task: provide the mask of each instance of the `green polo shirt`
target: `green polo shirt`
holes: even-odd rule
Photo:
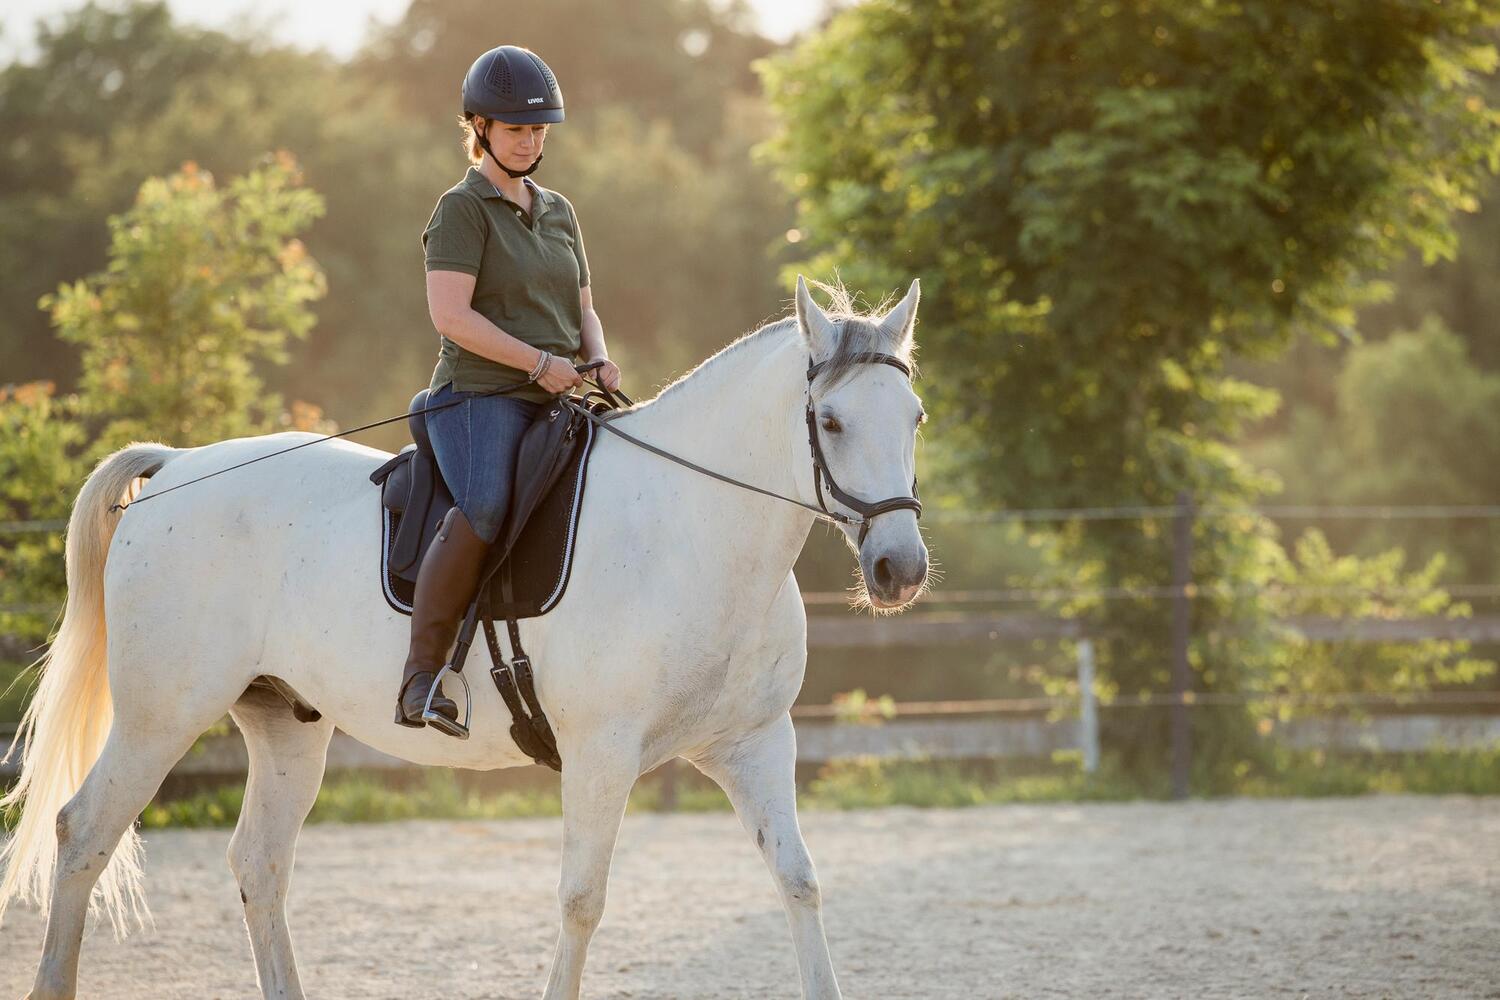
[[[477,277],[471,307],[506,332],[531,345],[571,361],[579,351],[582,314],[580,291],[590,280],[584,248],[573,206],[564,196],[525,180],[532,196],[532,215],[502,195],[473,165],[460,182],[442,195],[422,236],[426,270],[454,270]],[[524,383],[529,373],[474,353],[441,336],[439,358],[429,386],[434,391],[451,381],[457,391],[483,390]],[[555,396],[534,383],[509,395],[544,402]]]

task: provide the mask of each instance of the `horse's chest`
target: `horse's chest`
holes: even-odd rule
[[[697,740],[716,737],[723,731],[757,726],[786,712],[800,691],[805,664],[805,647],[795,641],[802,634],[792,624],[772,621],[763,629],[727,629],[697,636],[697,641],[681,645],[666,656],[659,677],[661,697],[657,706],[659,717],[657,728],[670,727]]]

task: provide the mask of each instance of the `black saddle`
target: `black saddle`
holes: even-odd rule
[[[480,587],[470,607],[449,670],[461,671],[477,622],[482,622],[495,667],[490,671],[513,716],[512,734],[521,748],[539,762],[560,769],[552,733],[534,693],[529,659],[521,647],[516,620],[545,614],[562,598],[568,581],[595,427],[584,413],[557,398],[541,408],[519,444],[510,510],[482,570]],[[410,616],[416,579],[422,558],[454,500],[434,457],[426,427],[427,389],[414,396],[408,411],[413,442],[369,476],[381,488],[382,538],[380,574],[383,594],[392,608]],[[494,628],[494,620],[506,620],[515,661],[506,666]],[[595,413],[613,408],[613,401],[584,395],[581,405]]]
[[[536,617],[546,613],[561,599],[567,584],[594,428],[587,419],[555,400],[541,409],[519,445],[511,505],[505,522],[486,559],[480,613],[491,619]],[[434,457],[425,422],[428,389],[413,397],[408,425],[415,441],[370,475],[371,480],[382,487],[382,588],[390,607],[409,616],[420,562],[454,500]]]

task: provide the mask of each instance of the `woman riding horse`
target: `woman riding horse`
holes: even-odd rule
[[[564,121],[564,100],[554,74],[537,55],[521,47],[504,44],[475,60],[462,85],[464,144],[471,164],[463,179],[442,195],[422,236],[430,317],[440,336],[440,354],[430,382],[428,406],[462,401],[429,414],[426,421],[435,457],[455,501],[421,563],[415,589],[409,649],[398,694],[396,723],[424,727],[423,708],[474,592],[487,550],[499,533],[509,508],[518,442],[542,404],[582,383],[570,358],[604,362],[596,377],[609,390],[618,387],[621,372],[607,357],[602,324],[593,307],[586,256],[574,208],[565,197],[528,179],[540,163],[549,124]],[[432,695],[431,711],[457,724],[459,708],[439,690]],[[458,736],[438,719],[434,728]],[[511,389],[503,394],[480,395],[494,389]]]

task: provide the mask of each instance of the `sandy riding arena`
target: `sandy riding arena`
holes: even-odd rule
[[[949,811],[896,810],[805,814],[803,826],[820,871],[829,939],[845,994],[851,998],[1130,997],[1500,997],[1500,799],[1410,798],[1010,807]],[[313,825],[302,835],[289,911],[305,989],[319,998],[509,998],[539,996],[553,944],[559,824],[545,821]],[[767,874],[730,814],[690,816],[629,815],[622,830],[604,922],[594,940],[583,987],[591,998],[782,998],[796,995],[796,972],[783,914]],[[257,998],[237,891],[224,862],[229,830],[151,832],[146,835],[147,885],[157,925],[116,944],[106,926],[92,927],[83,949],[79,995],[94,998]],[[14,907],[0,931],[0,998],[21,997],[29,986],[43,930],[34,911]]]

